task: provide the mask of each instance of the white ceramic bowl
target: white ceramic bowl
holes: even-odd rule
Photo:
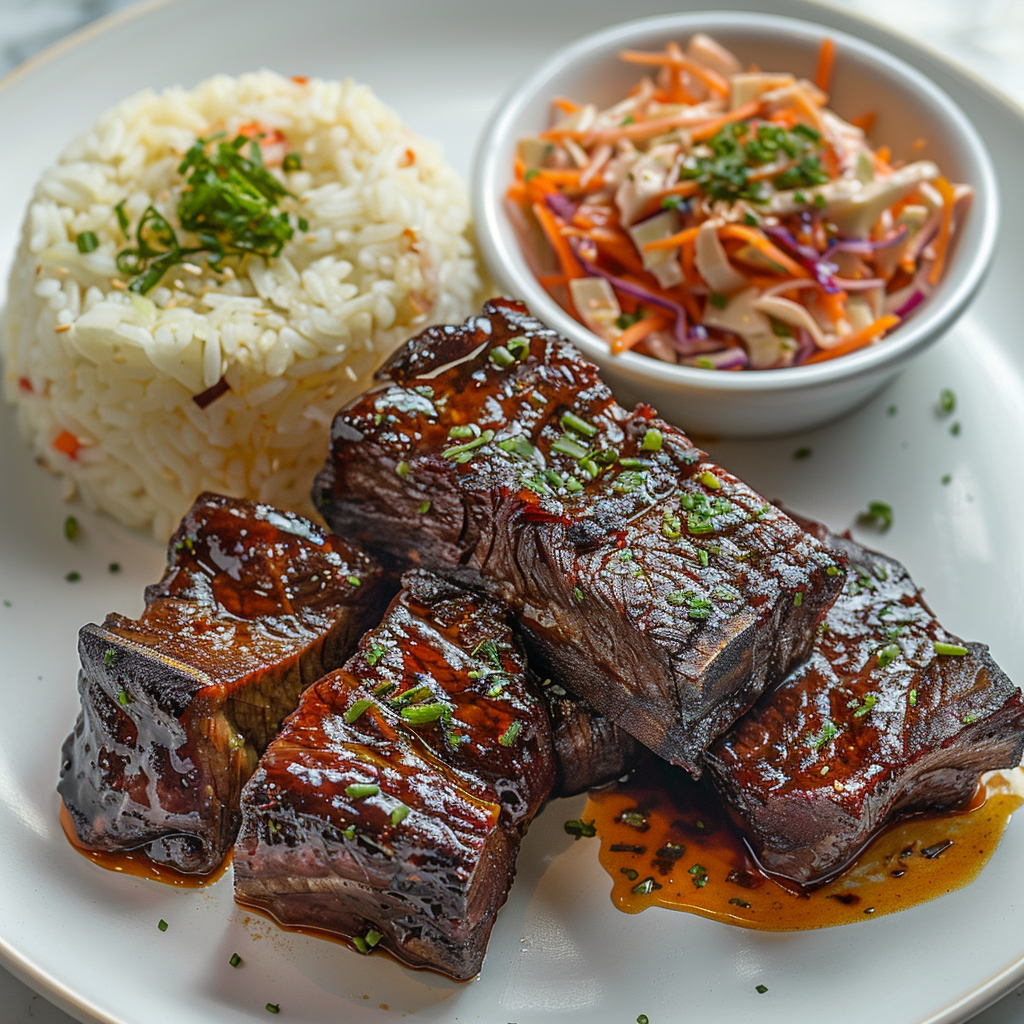
[[[944,92],[914,68],[877,47],[848,34],[805,21],[749,12],[698,12],[637,20],[594,33],[558,51],[501,104],[482,138],[473,173],[473,204],[480,245],[491,275],[506,293],[524,300],[538,317],[574,341],[585,355],[600,365],[605,378],[622,402],[644,401],[656,407],[663,416],[698,434],[734,437],[776,436],[816,426],[842,416],[869,399],[899,373],[908,360],[936,340],[961,315],[982,282],[994,250],[998,220],[998,191],[995,173],[984,144],[962,111]],[[623,96],[636,79],[637,70],[617,59],[619,49],[662,49],[670,39],[684,43],[696,31],[706,31],[739,56],[741,62],[812,77],[822,39],[830,36],[838,47],[829,105],[847,119],[872,110],[878,113],[872,141],[890,145],[894,159],[934,159],[949,180],[971,184],[976,194],[938,289],[893,332],[876,345],[820,364],[762,371],[722,372],[669,364],[633,352],[612,357],[605,342],[566,313],[537,282],[522,253],[505,205],[517,140],[548,127],[550,99],[557,94],[606,106]],[[915,141],[924,139],[924,148],[911,149]]]

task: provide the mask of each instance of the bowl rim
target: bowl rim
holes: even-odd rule
[[[488,268],[501,267],[494,277],[511,283],[535,314],[575,342],[585,354],[600,364],[613,359],[617,370],[635,379],[646,378],[676,385],[679,390],[742,394],[752,392],[799,391],[879,373],[904,361],[938,339],[962,313],[980,287],[991,264],[998,235],[1000,199],[998,181],[987,146],[957,103],[924,73],[884,49],[853,34],[801,18],[738,10],[671,13],[630,20],[585,35],[558,49],[499,102],[478,142],[472,170],[471,195],[477,240]],[[977,167],[971,216],[982,220],[974,249],[962,255],[952,281],[947,276],[927,302],[881,344],[869,346],[839,358],[808,366],[785,367],[746,373],[714,373],[699,368],[664,362],[631,352],[612,357],[606,342],[564,311],[535,279],[502,211],[508,169],[499,162],[498,151],[525,106],[534,100],[556,73],[640,35],[735,28],[758,29],[814,41],[833,38],[840,52],[853,52],[863,60],[880,64],[928,99],[946,123],[949,133]]]

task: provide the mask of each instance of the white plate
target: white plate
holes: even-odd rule
[[[662,910],[628,917],[613,910],[593,842],[571,842],[560,826],[583,807],[580,799],[548,807],[526,839],[512,896],[498,918],[481,978],[464,986],[403,969],[381,957],[362,958],[334,944],[285,934],[233,906],[229,877],[203,891],[181,891],[105,872],[76,854],[61,836],[55,791],[60,743],[75,719],[76,628],[113,610],[138,613],[142,586],[159,575],[163,554],[154,543],[77,509],[84,535],[73,545],[63,539],[59,486],[31,462],[6,410],[0,421],[0,601],[0,707],[0,956],[9,968],[84,1021],[209,1023],[262,1019],[266,1002],[280,1003],[282,1021],[384,1021],[399,1013],[425,1021],[551,1021],[626,1024],[644,1012],[653,1024],[690,1019],[703,1021],[950,1022],[965,1019],[1024,977],[1019,865],[1024,859],[1024,816],[1015,822],[977,884],[927,905],[862,925],[811,933],[771,934],[745,931]],[[883,546],[908,564],[951,630],[986,639],[1009,674],[1024,680],[1019,624],[1024,618],[1024,541],[1018,519],[1024,504],[1024,357],[1019,346],[1024,208],[1018,184],[1021,115],[984,86],[909,42],[847,15],[797,0],[776,0],[773,12],[823,21],[882,45],[929,74],[962,105],[986,139],[1002,176],[1005,204],[1001,250],[983,294],[955,332],[912,366],[888,392],[848,421],[787,441],[710,446],[713,453],[768,494],[842,528],[872,498],[891,502],[896,521]],[[657,2],[564,4],[531,0],[491,7],[462,0],[340,4],[334,0],[178,0],[108,24],[19,71],[0,93],[0,253],[9,254],[33,178],[67,141],[106,107],[142,85],[163,86],[266,65],[290,74],[355,75],[396,106],[415,129],[442,140],[456,165],[467,172],[478,131],[498,97],[556,47],[585,31],[662,9]],[[933,409],[942,386],[955,387],[962,433],[955,438]],[[805,462],[790,456],[802,444],[815,450]],[[245,959],[239,970],[227,965],[235,950]],[[81,583],[64,582],[68,570],[81,571]]]

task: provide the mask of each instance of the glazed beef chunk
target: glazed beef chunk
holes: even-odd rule
[[[963,642],[941,627],[902,565],[806,520],[803,527],[850,561],[849,582],[822,625],[811,657],[712,746],[708,754],[708,770],[768,872],[808,887],[831,879],[888,823],[912,812],[954,809],[969,801],[982,771],[1019,765],[1024,744],[1024,699],[981,644]]]
[[[551,678],[663,757],[699,775],[705,747],[810,651],[817,624],[842,587],[843,555],[830,551],[642,405],[631,411],[618,406],[593,367],[566,341],[510,300],[494,300],[463,326],[431,328],[409,343],[380,374],[381,386],[338,414],[334,422],[330,455],[314,486],[314,500],[329,524],[395,566],[417,565],[485,586],[511,606],[521,621],[532,660],[550,667]]]
[[[86,625],[79,636],[81,715],[64,745],[59,790],[83,846],[99,851],[144,850],[151,859],[187,873],[207,873],[222,863],[239,827],[239,794],[261,754],[306,687],[344,661],[387,600],[379,566],[364,553],[299,516],[250,502],[206,494],[200,496],[170,541],[167,570],[161,582],[147,588],[145,610],[138,620],[111,613],[102,626]]]
[[[528,678],[523,653],[508,625],[506,608],[424,572],[410,572],[381,624],[366,635],[347,665],[311,686],[268,750],[243,793],[243,822],[234,858],[236,898],[269,912],[283,924],[321,930],[346,937],[364,953],[380,945],[410,966],[432,968],[461,980],[479,972],[490,930],[512,883],[521,835],[553,787],[555,770],[546,707]]]

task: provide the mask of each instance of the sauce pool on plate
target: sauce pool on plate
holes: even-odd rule
[[[970,884],[987,864],[1015,810],[1024,802],[1024,768],[989,773],[982,779],[971,805],[963,811],[910,818],[892,826],[871,842],[844,872],[830,882],[808,892],[795,891],[764,873],[715,795],[704,786],[646,764],[625,781],[590,793],[582,821],[593,822],[600,840],[599,861],[613,880],[611,898],[617,909],[634,914],[653,906],[683,911],[746,928],[775,931],[806,930],[856,922],[915,906]]]

